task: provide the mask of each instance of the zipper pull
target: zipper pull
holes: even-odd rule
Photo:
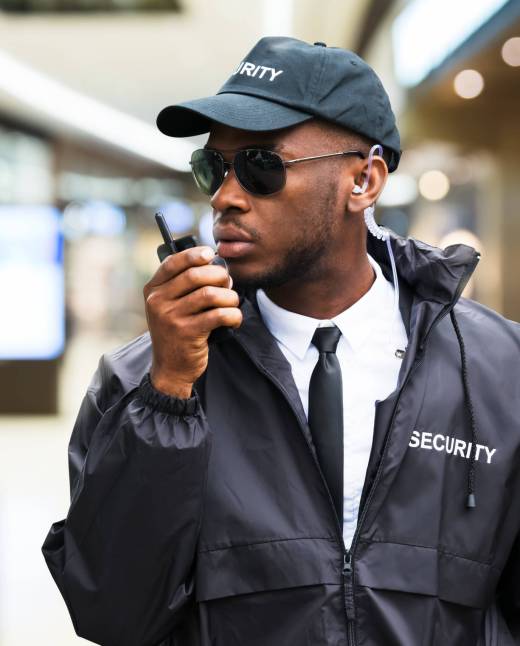
[[[344,588],[344,597],[346,614],[348,621],[354,621],[355,617],[353,593],[352,580],[352,571],[351,554],[349,550],[344,553],[343,566]]]

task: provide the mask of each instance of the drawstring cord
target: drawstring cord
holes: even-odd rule
[[[451,320],[456,333],[460,348],[460,352],[462,365],[462,376],[466,402],[470,417],[471,422],[472,440],[472,449],[470,457],[468,473],[468,483],[466,507],[470,509],[476,508],[475,484],[475,466],[477,439],[476,423],[473,405],[470,392],[467,370],[465,347],[458,323],[455,316],[454,308],[450,312]]]

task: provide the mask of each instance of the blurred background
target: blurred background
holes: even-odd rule
[[[77,410],[100,355],[146,331],[141,288],[157,267],[156,247],[160,242],[153,215],[162,209],[175,236],[195,232],[202,242],[212,244],[209,204],[194,188],[187,163],[192,150],[205,140],[170,140],[155,129],[155,117],[161,108],[174,102],[214,94],[261,35],[285,35],[352,49],[374,66],[390,96],[402,137],[403,154],[399,170],[390,176],[376,210],[379,221],[398,232],[441,247],[462,241],[482,251],[482,260],[464,294],[520,321],[519,269],[520,207],[520,1],[508,0],[255,0],[0,0],[0,646],[26,646],[30,643],[57,646],[79,644],[63,602],[39,551],[51,523],[65,517],[69,505],[67,445]]]

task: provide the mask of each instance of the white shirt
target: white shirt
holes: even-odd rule
[[[307,416],[310,377],[319,357],[319,352],[311,342],[316,327],[334,324],[339,328],[342,334],[337,346],[336,353],[342,370],[344,447],[344,511],[343,536],[347,549],[351,544],[357,522],[358,511],[372,444],[376,400],[384,400],[395,390],[402,359],[396,356],[396,349],[405,350],[407,343],[407,336],[400,312],[394,310],[394,289],[392,283],[385,278],[379,265],[368,253],[369,260],[375,271],[375,279],[368,292],[346,310],[329,320],[320,320],[283,309],[270,300],[262,289],[257,290],[257,300],[262,318],[291,366],[294,380],[300,395],[303,407]]]

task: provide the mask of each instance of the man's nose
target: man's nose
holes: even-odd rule
[[[245,211],[249,209],[249,205],[248,194],[241,186],[237,180],[233,168],[230,168],[226,174],[222,183],[218,190],[213,195],[210,202],[214,211],[219,212],[224,212],[229,209],[233,208],[238,210]]]

